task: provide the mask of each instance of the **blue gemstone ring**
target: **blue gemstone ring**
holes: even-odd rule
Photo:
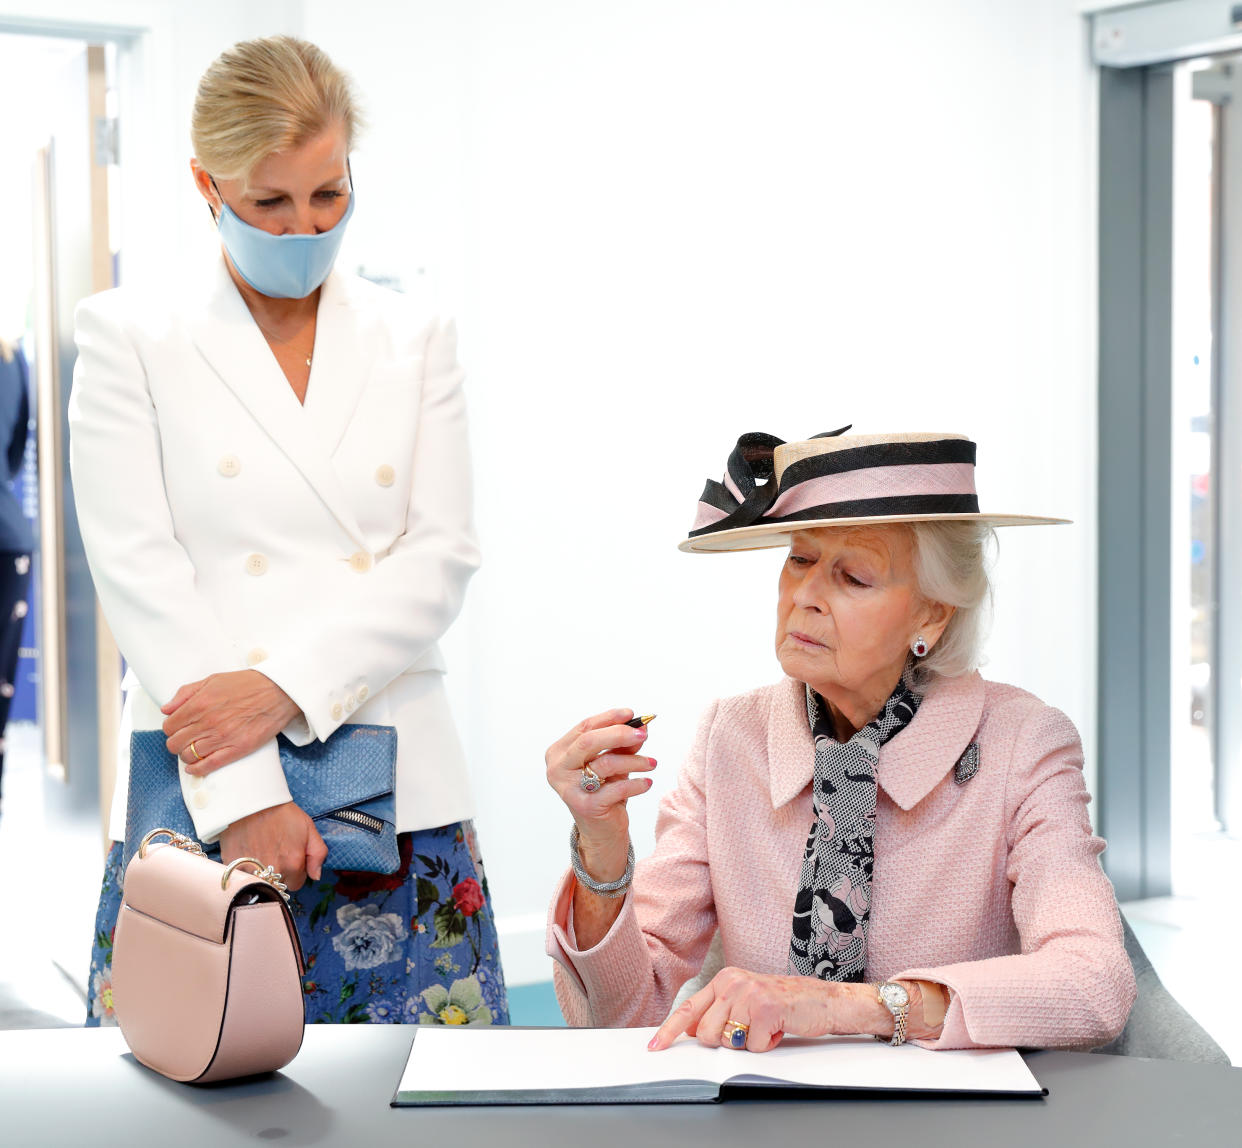
[[[745,1049],[749,1030],[748,1025],[733,1021],[728,1021],[724,1027],[722,1035],[727,1039],[729,1047],[738,1050]]]

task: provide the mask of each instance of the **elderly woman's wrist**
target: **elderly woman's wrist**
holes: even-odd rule
[[[576,872],[580,868],[591,882],[601,884],[615,883],[623,879],[629,867],[632,850],[628,834],[605,833],[593,836],[575,824],[575,831],[571,836],[571,852],[576,849],[579,864],[574,866]]]
[[[909,996],[906,1014],[905,1040],[933,1040],[939,1037],[943,1026],[945,1000],[942,987],[935,983],[900,978],[894,982],[905,988]],[[895,1028],[895,1014],[881,1001],[876,984],[860,983],[841,987],[852,990],[855,1009],[852,1019],[853,1028],[848,1021],[838,1031],[850,1031],[872,1035],[885,1040],[892,1038]]]
[[[906,1035],[908,1039],[933,1040],[940,1036],[947,1006],[947,997],[943,988],[934,982],[902,979],[898,982],[906,987],[910,996]]]
[[[855,1012],[852,1024],[846,1023],[837,1031],[865,1034],[887,1039],[892,1037],[894,1030],[894,1019],[892,1014],[880,999],[874,983],[852,983],[848,987],[852,990]]]
[[[812,1030],[818,1034],[853,1035],[862,1034],[891,1037],[893,1030],[893,1017],[879,1000],[874,985],[866,983],[827,981],[806,977],[792,976],[785,979],[805,993],[818,1000],[821,1013]]]

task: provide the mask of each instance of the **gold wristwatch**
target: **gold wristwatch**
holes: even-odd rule
[[[905,1042],[910,995],[907,989],[897,982],[889,981],[877,985],[878,999],[891,1013],[894,1019],[894,1032],[889,1044],[895,1048]],[[883,1036],[876,1039],[883,1040]]]

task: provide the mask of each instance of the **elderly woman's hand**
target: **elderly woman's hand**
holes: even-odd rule
[[[246,670],[215,674],[196,682],[183,685],[161,711],[167,716],[163,726],[168,750],[181,758],[189,774],[203,776],[253,752],[270,740],[301,711],[281,688],[257,670]]]
[[[629,844],[627,799],[647,792],[653,781],[646,777],[631,777],[630,773],[651,771],[657,765],[654,758],[637,755],[647,738],[646,726],[635,729],[625,723],[635,715],[628,709],[613,709],[596,715],[576,725],[546,751],[547,780],[569,809],[579,830],[579,851],[586,869],[597,881],[608,882],[620,878],[625,871]],[[588,767],[604,783],[592,793],[583,789],[584,767]]]
[[[724,968],[710,982],[671,1013],[647,1046],[652,1050],[666,1049],[682,1032],[696,1037],[702,1045],[715,1046],[731,1044],[724,1027],[730,1023],[748,1027],[746,1049],[762,1053],[776,1047],[785,1035],[813,1037],[834,1034],[867,1034],[891,1038],[894,1026],[893,1015],[879,1000],[874,984],[823,981],[818,978],[759,974],[736,968]],[[913,1038],[933,1037],[937,1033],[924,1022],[920,982],[901,981],[911,994],[907,1035]]]

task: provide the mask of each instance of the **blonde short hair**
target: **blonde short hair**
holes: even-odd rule
[[[199,82],[191,120],[191,138],[196,158],[208,173],[223,179],[244,178],[267,156],[299,146],[338,122],[343,125],[349,150],[362,126],[351,81],[317,45],[290,36],[280,35],[240,42],[221,54],[208,68]]]

